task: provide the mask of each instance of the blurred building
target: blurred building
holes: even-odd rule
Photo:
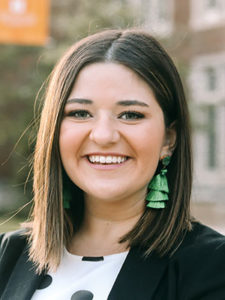
[[[172,56],[174,57],[185,83],[190,107],[193,125],[194,175],[194,186],[193,199],[199,201],[212,202],[216,201],[225,203],[225,0],[196,0],[129,0],[136,8],[141,23],[164,43]]]

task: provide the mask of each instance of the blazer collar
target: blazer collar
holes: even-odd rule
[[[163,276],[167,266],[168,258],[160,258],[153,253],[145,259],[144,256],[144,251],[135,247],[131,249],[120,271],[111,291],[109,295],[108,300],[122,300],[126,299],[133,300],[141,299],[143,300],[152,298]]]
[[[167,258],[160,258],[153,254],[146,258],[143,257],[144,251],[135,247],[130,250],[126,259],[119,273],[108,297],[108,300],[125,300],[123,299],[135,300],[140,299],[140,293],[141,295],[141,299],[151,299],[160,282],[160,280],[165,272],[168,260]],[[30,300],[33,294],[40,284],[44,274],[38,275],[35,271],[34,265],[28,258],[27,246],[21,255],[9,280],[5,291],[1,299],[8,300]]]

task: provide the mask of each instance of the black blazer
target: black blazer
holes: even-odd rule
[[[153,253],[146,259],[143,258],[143,250],[136,248],[131,249],[123,265],[108,297],[108,300],[225,300],[225,237],[209,228],[196,222],[191,232],[187,234],[182,244],[173,256],[161,258]],[[18,231],[0,236],[0,300],[29,300],[44,278],[44,274],[38,275],[35,272],[35,266],[28,260],[26,239],[20,235],[22,231]]]

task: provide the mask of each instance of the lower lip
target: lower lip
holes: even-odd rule
[[[89,161],[87,157],[86,159],[87,161],[90,166],[95,169],[102,170],[113,170],[123,166],[127,163],[129,159],[128,159],[121,163],[117,164],[94,164]]]

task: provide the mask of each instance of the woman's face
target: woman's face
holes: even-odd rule
[[[114,63],[94,63],[83,68],[80,72],[65,107],[64,117],[61,124],[59,144],[61,157],[64,168],[71,180],[85,192],[86,196],[107,201],[116,201],[136,195],[144,199],[148,185],[156,170],[160,157],[168,149],[163,113],[148,84],[130,69],[122,65]]]

